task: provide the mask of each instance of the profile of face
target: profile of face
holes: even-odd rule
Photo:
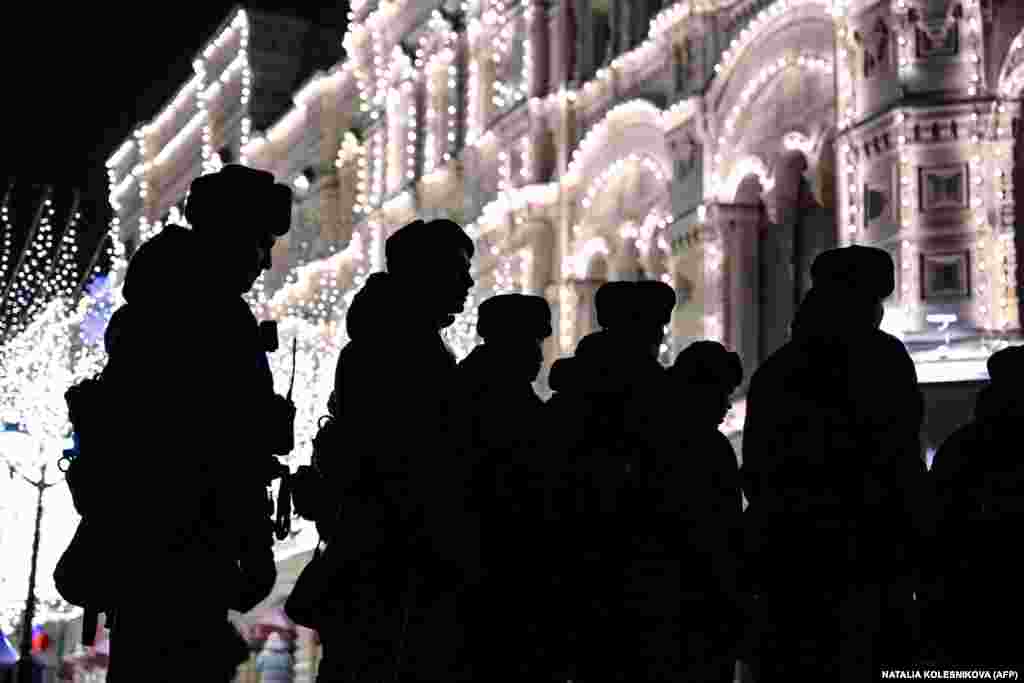
[[[236,294],[244,294],[250,291],[262,272],[271,268],[271,253],[276,240],[271,236],[267,236],[259,241],[243,246],[237,243],[226,243],[216,242],[212,245],[207,255],[211,262],[211,267],[225,288]]]
[[[417,287],[422,297],[439,317],[459,314],[464,310],[468,294],[474,283],[470,273],[471,261],[468,251],[464,249],[458,249],[440,262],[429,264],[429,270],[418,277]]]
[[[463,311],[470,290],[475,282],[470,274],[471,260],[469,253],[464,249],[459,249],[457,256],[453,262],[450,284],[450,291],[446,292],[445,300],[450,302],[450,309],[445,312],[452,313],[459,313]]]
[[[715,402],[712,404],[715,409],[715,423],[716,427],[724,422],[732,406],[732,392],[726,387],[720,387],[715,394]]]
[[[243,293],[249,291],[253,286],[263,271],[271,269],[272,261],[271,255],[276,239],[272,236],[267,236],[254,245],[254,249],[250,252],[251,259],[245,277],[245,289]]]

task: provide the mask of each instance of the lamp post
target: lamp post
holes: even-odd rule
[[[16,464],[31,459],[30,451],[35,450],[38,456],[42,456],[44,450],[42,443],[36,444],[34,439],[17,424],[3,423],[0,432],[0,458],[5,461],[12,477],[17,476],[37,490],[35,521],[28,588],[22,624],[22,630],[19,646],[19,659],[16,679],[18,683],[31,683],[32,679],[32,628],[36,605],[36,596],[35,592],[43,506],[43,493],[57,483],[46,483],[46,463],[40,464],[38,480],[24,474]]]

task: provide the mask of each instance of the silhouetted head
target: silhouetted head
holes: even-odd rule
[[[726,349],[722,344],[712,341],[698,341],[691,344],[679,354],[669,371],[669,375],[674,384],[693,398],[690,407],[698,421],[718,425],[724,420],[731,406],[731,395],[743,381],[743,367],[739,355]]]
[[[633,338],[655,357],[664,339],[665,329],[669,322],[676,303],[675,291],[668,285],[659,281],[647,281],[635,282],[622,281],[604,283],[595,294],[595,306],[598,323],[602,328],[616,335]]]
[[[508,358],[508,362],[516,364],[516,375],[520,370],[532,381],[536,378],[543,363],[542,343],[552,334],[550,305],[543,297],[519,294],[502,294],[490,298],[481,303],[478,310],[477,332],[487,345],[504,352],[502,356]]]
[[[202,248],[215,272],[209,275],[231,293],[246,293],[263,271],[271,267],[271,251],[277,238],[287,233],[291,223],[292,191],[287,185],[275,182],[272,173],[229,163],[218,172],[199,177],[192,183],[184,214],[202,241]]]
[[[987,361],[987,367],[991,382],[979,394],[976,400],[975,415],[978,420],[1004,416],[1024,416],[1024,402],[1021,395],[1021,388],[1024,384],[1024,347],[1012,346],[1000,350],[992,354]]]
[[[126,272],[123,294],[127,302],[149,306],[179,298],[183,287],[187,288],[190,282],[188,274],[183,272],[183,267],[195,254],[197,247],[196,235],[184,227],[172,224],[166,226],[156,235],[142,243],[131,258]]]
[[[992,384],[998,387],[1014,387],[1019,388],[1024,385],[1024,347],[1018,346],[1012,346],[997,351],[991,355],[987,361],[987,368]]]
[[[857,323],[870,324],[876,328],[880,326],[884,312],[882,301],[890,296],[895,290],[895,270],[893,261],[888,252],[877,248],[856,245],[824,251],[814,261],[811,268],[812,287],[821,293],[840,301],[847,310],[846,315]]]
[[[471,260],[474,254],[474,244],[462,227],[450,220],[440,219],[429,221],[416,220],[395,232],[385,241],[385,255],[388,274],[392,275],[412,304],[425,314],[445,325],[451,324],[454,315],[463,311],[473,280],[470,274]]]

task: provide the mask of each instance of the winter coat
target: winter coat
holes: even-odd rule
[[[762,558],[768,563],[760,569],[765,582],[781,581],[809,588],[844,585],[854,579],[880,581],[910,573],[916,539],[917,507],[924,475],[919,438],[924,406],[913,364],[901,341],[877,329],[844,328],[833,319],[808,321],[790,342],[769,357],[753,375],[747,397],[747,414],[743,438],[743,482],[750,506],[746,514],[754,521]],[[812,559],[794,568],[787,560],[789,549],[810,546],[817,547]]]
[[[282,427],[269,418],[274,397],[272,380],[254,316],[242,298],[205,292],[195,282],[181,278],[181,270],[198,248],[190,231],[169,225],[129,264],[124,291],[126,304],[116,312],[116,330],[104,378],[110,385],[112,408],[120,426],[109,455],[124,478],[114,498],[119,512],[116,524],[124,534],[133,536],[133,553],[147,559],[147,569],[125,578],[125,589],[150,593],[155,584],[170,603],[175,595],[246,611],[268,594],[274,580],[271,521],[267,510],[265,480],[272,457],[267,445],[282,442]]]

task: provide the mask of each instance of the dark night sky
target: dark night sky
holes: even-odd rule
[[[181,3],[188,11],[176,10],[172,4],[72,3],[62,7],[49,2],[20,3],[18,18],[4,26],[1,64],[6,65],[7,79],[2,97],[5,127],[0,156],[0,176],[4,185],[12,174],[19,182],[81,187],[84,212],[96,217],[95,224],[104,226],[109,218],[105,161],[140,122],[150,120],[192,74],[192,60],[236,6],[235,2]],[[344,31],[344,2],[326,10],[311,2],[304,10],[269,2],[249,2],[242,6],[303,17],[336,28],[340,39]]]

